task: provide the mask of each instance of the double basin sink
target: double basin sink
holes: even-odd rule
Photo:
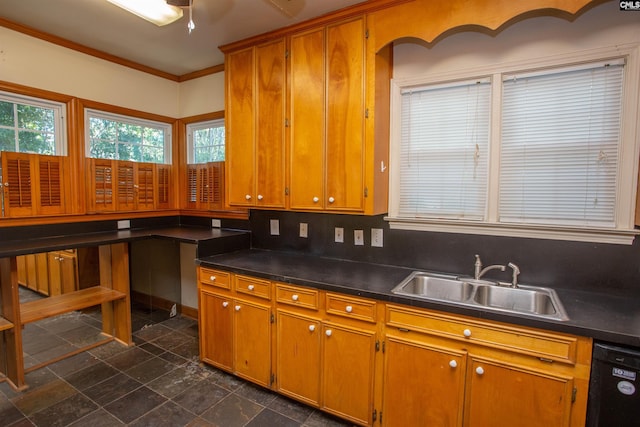
[[[393,289],[392,293],[399,295],[427,300],[441,301],[454,304],[509,313],[563,321],[569,319],[556,293],[553,289],[523,285],[515,287],[506,286],[495,282],[415,271]]]

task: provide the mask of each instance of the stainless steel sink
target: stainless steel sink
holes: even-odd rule
[[[520,285],[516,288],[505,286],[496,282],[429,273],[417,271],[412,273],[392,290],[392,293],[405,296],[428,300],[443,301],[450,303],[491,310],[558,320],[568,320],[566,313],[554,289],[524,285]]]

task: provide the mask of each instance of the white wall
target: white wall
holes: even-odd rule
[[[109,104],[176,118],[185,117],[224,110],[224,76],[223,72],[180,83],[139,71],[53,44],[0,26],[0,80]]]
[[[611,1],[600,5],[586,12],[572,22],[560,18],[550,17],[529,18],[506,27],[496,35],[490,35],[478,32],[463,32],[446,37],[429,47],[418,43],[401,43],[394,46],[394,78],[413,77],[430,74],[438,74],[453,70],[460,70],[520,60],[578,52],[583,50],[614,46],[619,44],[640,43],[640,17],[638,12],[625,12],[619,10],[619,2]]]

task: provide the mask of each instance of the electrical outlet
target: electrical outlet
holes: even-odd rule
[[[354,230],[354,245],[359,246],[363,246],[364,244],[364,234],[363,230]]]
[[[342,243],[344,242],[344,229],[341,227],[335,227],[335,239],[334,237],[335,242]]]
[[[373,228],[371,230],[371,246],[374,247],[383,247],[383,229]]]
[[[299,236],[302,238],[307,238],[308,236],[308,224],[306,223],[300,223],[299,226]]]
[[[271,219],[270,222],[270,234],[273,235],[279,235],[279,220],[275,219]]]
[[[120,230],[125,229],[129,229],[130,227],[130,220],[119,220],[117,223],[117,228]]]
[[[221,220],[219,219],[212,219],[211,222],[211,226],[214,228],[220,228],[221,226]]]

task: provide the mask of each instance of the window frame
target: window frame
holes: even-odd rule
[[[24,105],[53,110],[54,114],[54,154],[49,154],[15,150],[12,152],[34,153],[32,154],[47,155],[66,156],[68,151],[67,130],[67,107],[66,103],[47,99],[14,93],[0,90],[0,100],[11,103]]]
[[[164,162],[151,162],[142,160],[122,159],[105,159],[107,160],[130,161],[142,163],[172,164],[172,125],[169,123],[127,115],[109,112],[93,108],[85,108],[84,113],[85,135],[84,134],[85,144],[85,157],[90,158],[95,158],[90,155],[91,151],[90,124],[90,119],[95,118],[116,121],[116,122],[159,129],[163,130],[164,136],[164,145],[163,149],[164,157]]]
[[[193,132],[197,130],[206,129],[214,127],[221,127],[225,128],[225,119],[224,118],[219,118],[196,122],[188,123],[186,126],[187,150],[187,164],[201,164],[211,162],[224,161],[226,158],[226,128],[225,131],[225,140],[224,144],[225,152],[225,159],[221,160],[210,160],[206,162],[195,162],[195,152],[193,142]]]
[[[389,212],[385,218],[392,229],[398,229],[546,239],[624,244],[631,244],[640,231],[634,228],[638,174],[638,156],[640,152],[638,133],[638,95],[640,84],[640,47],[635,43],[608,48],[595,49],[587,51],[492,65],[464,70],[456,70],[446,74],[437,73],[391,80],[391,113],[389,179]],[[616,59],[625,59],[620,139],[618,183],[616,195],[616,218],[614,227],[589,227],[546,224],[507,224],[499,222],[498,204],[500,169],[494,165],[500,165],[501,105],[503,75],[539,71]],[[482,78],[489,77],[492,85],[488,188],[485,220],[479,221],[401,217],[398,213],[400,188],[400,169],[399,160],[401,91],[413,87]]]

